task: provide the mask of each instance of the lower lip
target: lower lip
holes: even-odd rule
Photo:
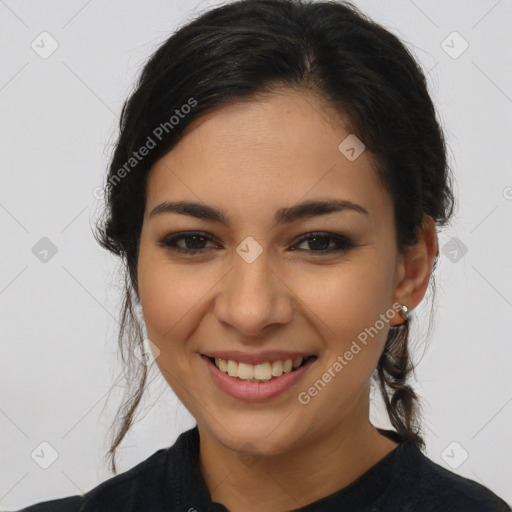
[[[311,366],[316,360],[316,358],[312,358],[303,366],[294,371],[288,373],[284,373],[280,376],[269,381],[260,383],[255,383],[249,382],[230,376],[219,369],[206,356],[200,355],[207,366],[213,380],[224,392],[233,397],[241,400],[250,401],[260,401],[274,398],[282,394],[297,384]]]

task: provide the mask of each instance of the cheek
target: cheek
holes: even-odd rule
[[[200,316],[205,314],[206,301],[219,278],[215,270],[205,271],[199,271],[199,267],[192,265],[171,263],[165,256],[165,252],[145,250],[141,249],[139,260],[139,290],[148,337],[160,348],[163,354],[171,354],[175,357],[179,357],[179,352],[200,322]]]
[[[324,347],[328,354],[327,369],[336,374],[337,378],[326,377],[338,382],[344,381],[343,386],[357,386],[370,377],[384,348],[389,330],[389,320],[393,313],[390,309],[388,284],[385,280],[386,272],[374,263],[366,261],[349,262],[336,268],[324,268],[322,272],[317,271],[314,275],[302,273],[302,277],[296,276],[294,291],[303,303],[301,307],[311,319],[324,343]],[[342,371],[339,365],[332,367],[337,360],[342,366]],[[386,311],[389,315],[386,319]]]
[[[370,262],[363,260],[349,262],[336,266],[320,268],[310,272],[297,272],[291,279],[294,292],[307,307],[335,333],[348,333],[372,325],[389,306],[389,296],[388,283],[384,280],[385,274],[383,269],[372,267]]]
[[[141,282],[143,286],[143,293],[141,293],[141,299],[144,306],[144,317],[149,337],[154,336],[158,343],[162,343],[169,338],[177,339],[187,324],[187,315],[191,314],[194,307],[205,293],[193,278],[186,279],[177,272],[169,268],[163,269],[154,266],[151,271],[146,273]]]
[[[310,319],[317,334],[323,343],[326,356],[318,373],[307,379],[298,391],[303,400],[310,403],[304,411],[311,415],[322,414],[326,422],[334,421],[351,408],[365,389],[382,353],[389,330],[389,322],[381,319],[389,308],[386,285],[380,272],[370,272],[367,264],[360,267],[354,264],[349,271],[348,266],[336,270],[332,268],[322,276],[318,271],[314,277],[304,278],[295,290],[303,302],[302,309]]]
[[[187,397],[180,395],[180,383],[190,382],[191,377],[186,348],[186,341],[196,327],[193,319],[195,306],[204,294],[193,277],[184,277],[183,273],[168,265],[153,265],[140,276],[139,282],[141,286],[141,300],[144,306],[143,313],[148,338],[159,348],[159,354],[155,361],[165,379],[183,403],[187,403]]]

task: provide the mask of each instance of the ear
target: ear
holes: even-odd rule
[[[404,253],[401,253],[397,266],[394,294],[393,293],[394,302],[407,306],[410,312],[420,303],[424,296],[429,283],[434,258],[438,255],[438,242],[435,223],[431,216],[424,215],[422,225],[419,231],[419,241],[414,245],[407,248]],[[404,323],[404,319],[396,313],[390,321],[390,325],[399,325]]]

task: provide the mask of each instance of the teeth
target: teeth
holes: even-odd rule
[[[255,379],[262,380],[266,381],[271,379],[272,375],[271,370],[271,366],[269,362],[264,362],[266,363],[259,364],[254,366],[254,371],[253,376]],[[252,365],[247,365],[250,366]]]
[[[291,372],[293,364],[293,361],[290,359],[288,359],[283,362],[283,372],[287,373]]]
[[[295,359],[279,360],[271,362],[267,362],[255,365],[244,363],[238,363],[232,360],[224,360],[219,358],[215,358],[215,364],[222,372],[226,373],[232,377],[237,377],[243,380],[252,381],[267,381],[272,379],[272,377],[278,377],[285,373],[291,372],[293,368],[298,368],[303,362],[302,356]]]
[[[242,379],[247,380],[249,380],[254,378],[254,371],[255,367],[253,365],[244,363],[238,363],[238,372],[237,376]],[[228,364],[231,362],[229,360]]]
[[[215,360],[217,367],[218,365],[219,369],[225,373],[227,373],[227,361],[222,359],[217,359]]]
[[[227,367],[227,372],[230,376],[235,377],[239,376],[238,375],[238,363],[234,362],[236,361],[228,360]]]
[[[283,362],[281,361],[274,361],[272,364],[271,372],[273,376],[277,377],[282,375],[283,371]]]

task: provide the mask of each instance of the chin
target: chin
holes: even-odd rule
[[[279,418],[265,419],[261,413],[258,419],[239,416],[239,421],[230,424],[218,423],[211,425],[209,429],[216,438],[218,442],[227,448],[243,455],[252,456],[271,456],[280,454],[289,450],[293,445],[299,441],[302,431],[298,426],[288,421],[290,418],[280,414]]]

